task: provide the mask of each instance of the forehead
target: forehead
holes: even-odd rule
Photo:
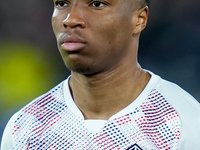
[[[117,0],[119,1],[121,5],[128,5],[128,6],[133,8],[140,7],[142,3],[143,0]]]

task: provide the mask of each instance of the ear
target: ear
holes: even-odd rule
[[[133,35],[140,34],[142,30],[144,30],[147,24],[149,10],[148,6],[147,6],[140,8],[136,13],[136,15],[134,15],[134,20],[133,18],[134,22],[134,26]]]

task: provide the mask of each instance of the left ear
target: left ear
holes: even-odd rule
[[[134,16],[134,26],[133,35],[139,34],[142,30],[144,30],[147,24],[149,10],[148,6],[146,6],[141,8],[136,12],[136,16]]]

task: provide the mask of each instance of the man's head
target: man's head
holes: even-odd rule
[[[105,1],[95,0],[64,0],[62,1],[54,0],[55,6],[54,12],[52,18],[52,23],[55,35],[56,35],[59,50],[66,65],[70,70],[86,75],[96,74],[102,72],[108,71],[114,69],[127,61],[133,61],[129,63],[133,63],[136,64],[137,58],[138,39],[141,31],[145,28],[148,16],[148,7],[144,7],[147,5],[141,5],[140,1],[144,0],[103,0]]]

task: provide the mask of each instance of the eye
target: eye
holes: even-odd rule
[[[68,3],[64,1],[56,1],[55,3],[56,7],[64,7],[68,5]]]
[[[106,5],[106,4],[100,1],[93,1],[90,5],[93,7],[102,7]]]

